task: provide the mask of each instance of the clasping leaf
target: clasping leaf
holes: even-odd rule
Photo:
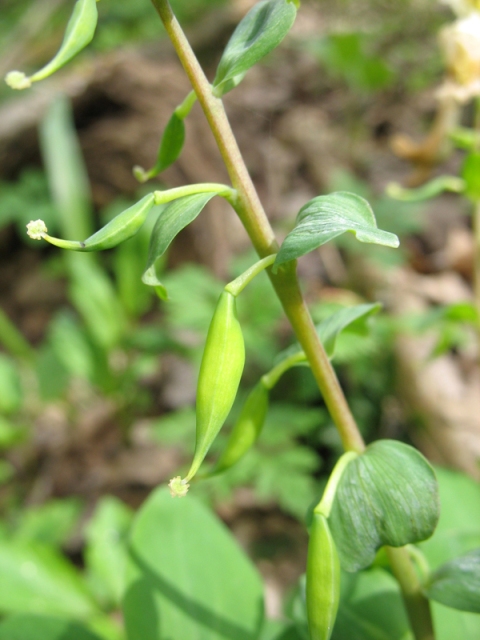
[[[337,192],[332,194],[314,198],[301,208],[298,214],[295,227],[286,237],[279,251],[274,267],[295,259],[315,249],[347,231],[354,233],[357,239],[362,242],[378,244],[396,248],[400,245],[397,235],[378,229],[373,211],[369,203],[363,198],[353,193],[347,192]]]

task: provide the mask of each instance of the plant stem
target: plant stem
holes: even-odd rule
[[[211,86],[204,74],[167,0],[152,0],[192,85],[210,126],[231,179],[233,188],[237,190],[238,196],[235,208],[259,256],[263,258],[278,251],[278,244],[242,157],[231,128],[221,100],[213,95]],[[307,356],[313,373],[332,418],[339,432],[345,450],[363,451],[365,445],[325,351],[316,333],[314,325],[300,290],[294,264],[288,264],[273,275],[269,269],[268,274],[299,341]]]
[[[400,586],[404,602],[412,629],[416,640],[434,640],[434,632],[429,603],[428,599],[422,594],[420,581],[416,572],[408,551],[405,547],[398,548],[386,547],[386,552],[393,572]]]
[[[261,259],[278,252],[278,243],[249,174],[231,128],[221,100],[213,95],[211,86],[204,74],[167,0],[152,0],[201,105],[216,141],[234,188],[238,193],[235,209]],[[296,273],[296,263],[287,263],[274,274],[269,269],[267,272],[300,344],[304,351],[330,414],[338,430],[345,450],[361,453],[366,447],[324,348],[316,332],[314,324],[302,295]],[[392,568],[399,582],[409,613],[416,640],[433,640],[434,636],[428,600],[422,595],[412,562],[406,549],[393,549],[391,555]]]

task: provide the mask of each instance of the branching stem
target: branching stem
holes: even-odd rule
[[[233,187],[238,193],[235,209],[261,259],[278,252],[278,243],[249,174],[230,125],[221,99],[214,96],[211,86],[206,77],[167,0],[152,0],[193,88],[211,129],[230,177]],[[365,449],[365,444],[350,410],[333,368],[318,335],[301,291],[296,274],[296,263],[286,263],[274,275],[269,268],[267,272],[300,344],[305,353],[326,405],[338,430],[345,450],[360,453]],[[392,555],[395,565],[394,571],[400,584],[416,640],[434,640],[433,631],[429,636],[422,629],[433,629],[428,601],[417,588],[418,582],[412,562],[407,552],[399,549]],[[420,620],[413,619],[413,615],[418,616]]]

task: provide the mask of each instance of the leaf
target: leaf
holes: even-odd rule
[[[127,546],[126,539],[132,518],[132,512],[125,504],[116,498],[107,496],[100,500],[86,529],[86,541],[85,558],[88,572],[92,578],[93,588],[98,587],[99,595],[110,604],[118,605],[123,595],[125,584],[125,575],[127,560]]]
[[[101,638],[82,625],[72,621],[60,619],[48,616],[29,614],[24,613],[11,616],[4,620],[0,624],[0,640],[101,640]]]
[[[124,613],[129,640],[157,640],[161,637],[170,640],[185,640],[191,638],[198,640],[254,640],[258,637],[263,618],[263,587],[258,573],[221,522],[199,502],[190,496],[180,499],[172,499],[165,487],[152,494],[137,514],[131,536],[128,585],[124,601]]]
[[[439,517],[439,507],[437,481],[433,469],[423,456],[414,448],[399,442],[388,440],[380,440],[369,446],[364,453],[350,462],[343,474],[337,490],[330,517],[331,528],[338,550],[342,567],[348,571],[356,571],[371,564],[379,547],[386,544],[395,547],[424,540],[433,534]]]
[[[436,467],[436,472],[438,479],[440,492],[441,514],[438,526],[433,537],[420,545],[431,567],[435,569],[443,564],[480,546],[480,484],[462,473]],[[463,640],[477,640],[480,636],[480,615],[461,611],[447,607],[436,602],[432,602],[435,627],[437,631],[437,640],[450,640],[457,637]]]
[[[242,20],[236,28],[229,41],[219,63],[213,85],[216,95],[220,96],[238,84],[247,70],[278,46],[292,26],[296,16],[297,5],[291,0],[264,0],[255,5]]]
[[[399,241],[396,235],[378,229],[374,214],[368,202],[363,198],[355,194],[347,192],[337,192],[329,195],[316,197],[301,208],[297,216],[295,228],[288,234],[283,243],[277,256],[274,267],[295,259],[315,249],[347,231],[354,233],[360,242],[379,244],[395,248],[399,246]]]
[[[23,510],[20,521],[15,531],[15,540],[26,542],[35,541],[58,547],[65,543],[80,518],[82,510],[82,503],[78,498],[70,497],[70,498],[51,500],[42,505],[29,507]]]
[[[184,122],[174,111],[165,128],[160,145],[155,168],[156,173],[160,173],[170,166],[179,156],[183,147],[185,139],[185,127]]]
[[[19,374],[14,362],[12,359],[5,355],[0,353],[0,412],[8,415],[14,413],[20,408],[22,401],[22,392]]]
[[[379,303],[363,304],[344,308],[337,311],[326,318],[316,325],[316,330],[327,352],[328,358],[333,358],[335,354],[336,341],[338,337],[344,330],[348,328],[352,331],[356,331],[361,333],[365,333],[365,325],[368,318],[378,312],[383,306]],[[298,342],[279,353],[275,360],[275,365],[302,350]]]
[[[96,613],[97,609],[83,582],[72,565],[57,552],[48,547],[30,542],[29,544],[10,543],[6,541],[0,541],[0,613],[15,612],[42,613],[84,618]]]
[[[426,589],[426,593],[428,597],[452,608],[476,613],[480,613],[480,549],[476,549],[443,565],[432,575]]]
[[[155,267],[156,263],[165,252],[176,235],[199,215],[206,205],[216,194],[211,192],[185,196],[169,203],[160,214],[153,229],[150,243],[146,269],[142,277],[144,284],[155,287],[160,298],[167,299],[166,289],[158,279]]]

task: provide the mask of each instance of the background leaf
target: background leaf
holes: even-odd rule
[[[369,446],[364,453],[350,462],[343,474],[338,487],[329,520],[331,528],[338,550],[342,567],[348,571],[356,571],[367,566],[373,562],[377,550],[381,545],[399,546],[424,540],[433,534],[439,517],[438,489],[434,471],[424,457],[412,447],[397,441],[381,440]]]
[[[85,627],[75,622],[40,615],[24,614],[17,614],[6,619],[0,623],[0,640],[100,640],[99,636],[93,633]]]
[[[132,529],[127,591],[124,602],[124,612],[129,640],[158,640],[162,638],[173,640],[192,638],[199,640],[253,640],[258,637],[263,618],[263,588],[259,575],[224,526],[200,503],[192,497],[173,500],[165,487],[153,493],[138,513]]]
[[[256,4],[247,14],[236,28],[226,47],[219,63],[213,86],[218,88],[216,94],[221,95],[238,84],[238,78],[265,56],[279,45],[292,26],[296,16],[296,4],[291,0],[265,0]],[[236,78],[237,81],[224,85],[228,81]]]
[[[427,596],[447,606],[466,611],[480,613],[480,549],[476,549],[441,566],[433,575],[427,589]]]
[[[352,232],[360,242],[372,243],[398,248],[399,242],[396,235],[378,229],[374,214],[368,202],[360,196],[347,192],[338,192],[329,195],[316,197],[301,208],[297,216],[295,228],[288,234],[283,243],[277,256],[274,266],[293,260],[315,249],[347,231]]]

